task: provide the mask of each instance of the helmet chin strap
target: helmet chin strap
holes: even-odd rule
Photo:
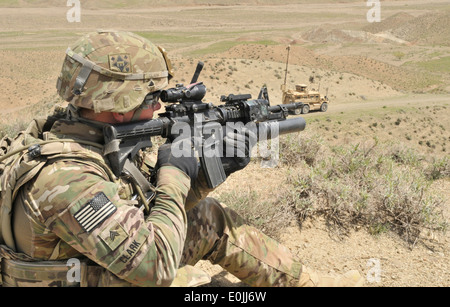
[[[153,116],[153,112],[159,109],[160,107],[158,104],[158,109],[157,107],[156,109],[154,105],[147,106],[143,104],[137,108],[136,109],[125,114],[116,113],[112,113],[113,116],[116,121],[121,123],[128,122],[132,122],[151,119]],[[151,107],[151,113],[147,112]],[[132,115],[128,114],[132,112]]]
[[[131,119],[131,121],[138,121],[141,116],[143,110],[142,105],[140,106],[135,110],[134,111],[133,115]]]

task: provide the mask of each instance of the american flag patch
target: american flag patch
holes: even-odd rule
[[[107,218],[117,210],[117,209],[106,196],[103,192],[100,192],[84,206],[78,211],[74,215],[75,218],[83,228],[85,231],[90,232],[103,222]]]

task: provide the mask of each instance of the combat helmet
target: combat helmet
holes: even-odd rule
[[[106,112],[126,113],[134,109],[143,103],[145,96],[149,93],[158,91],[166,87],[173,74],[172,66],[165,50],[142,37],[129,32],[111,31],[98,31],[84,36],[66,50],[66,55],[57,84],[58,94],[65,100],[77,107],[93,110],[97,113]]]

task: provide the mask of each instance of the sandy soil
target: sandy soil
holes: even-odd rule
[[[382,23],[370,25],[366,19],[367,7],[364,2],[343,3],[331,1],[311,2],[301,4],[208,6],[182,6],[106,9],[90,6],[82,9],[82,23],[68,23],[66,17],[67,7],[53,3],[51,7],[28,7],[6,8],[0,9],[0,87],[1,125],[17,125],[37,115],[44,115],[56,99],[55,86],[66,48],[81,34],[101,28],[112,28],[141,32],[167,49],[174,62],[176,76],[171,85],[189,82],[198,59],[206,62],[202,77],[208,88],[206,100],[217,103],[220,95],[232,93],[250,93],[255,97],[263,84],[267,84],[272,104],[281,102],[280,87],[284,80],[287,44],[292,45],[287,84],[306,83],[312,88],[327,91],[332,103],[327,113],[312,113],[305,116],[308,120],[338,117],[345,113],[356,118],[375,112],[384,106],[395,109],[417,106],[447,106],[447,114],[436,116],[436,122],[445,128],[435,143],[445,143],[439,155],[448,156],[450,139],[448,117],[450,83],[448,29],[450,7],[445,0],[425,1],[382,1]],[[367,286],[450,286],[450,235],[440,234],[433,237],[432,246],[419,244],[412,248],[394,234],[387,233],[375,237],[362,230],[355,230],[343,238],[336,238],[320,219],[309,221],[300,228],[296,225],[288,226],[279,239],[307,265],[320,271],[341,273],[356,268],[367,278]],[[218,267],[204,262],[198,264],[213,276],[212,286],[243,286],[238,280]],[[249,180],[243,185],[248,188],[253,180],[272,178],[272,186],[283,182],[276,180],[277,173],[250,168],[243,173]],[[450,183],[448,178],[434,183],[433,188],[445,198],[445,213],[450,220]],[[221,190],[232,189],[242,185],[236,178],[230,178]],[[353,130],[350,123],[339,132],[339,137]],[[377,129],[380,137],[389,138],[391,134]],[[402,137],[405,132],[399,132],[393,137]],[[315,78],[313,83],[307,83],[311,76]],[[378,269],[379,275],[373,275],[374,269]],[[417,145],[425,153],[431,153]]]

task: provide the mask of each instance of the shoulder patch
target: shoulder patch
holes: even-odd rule
[[[99,192],[94,198],[90,200],[80,209],[74,214],[74,217],[86,232],[90,232],[102,223],[106,219],[111,215],[117,210],[116,206],[109,200],[103,192]]]
[[[122,244],[129,236],[125,229],[116,221],[113,221],[106,229],[101,232],[99,236],[104,242],[111,250],[112,251],[116,250],[118,246]]]

